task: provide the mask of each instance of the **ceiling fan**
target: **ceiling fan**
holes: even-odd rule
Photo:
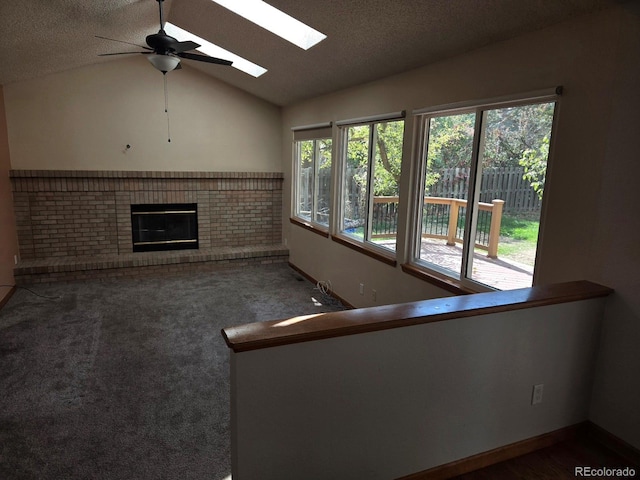
[[[167,124],[168,142],[171,142],[169,123],[168,100],[166,73],[175,69],[181,69],[180,58],[228,66],[232,65],[232,61],[198,54],[187,53],[201,46],[193,41],[179,41],[175,38],[167,34],[164,29],[163,0],[157,0],[159,6],[160,30],[155,34],[148,35],[145,39],[147,46],[144,46],[129,42],[109,38],[95,35],[98,38],[123,43],[136,46],[145,50],[142,52],[124,52],[101,54],[100,56],[122,55],[133,54],[141,54],[146,55],[148,59],[156,69],[163,73],[164,80],[165,106],[164,110],[167,115]]]
[[[232,61],[187,52],[201,46],[193,41],[180,41],[170,36],[164,31],[163,0],[157,0],[159,7],[160,29],[157,33],[146,36],[146,43],[149,46],[143,46],[124,41],[109,38],[100,36],[95,36],[98,38],[130,44],[147,50],[143,52],[124,52],[100,54],[100,56],[122,55],[133,54],[145,54],[154,67],[164,74],[175,69],[180,69],[180,59],[183,58],[191,60],[228,66],[232,65]]]

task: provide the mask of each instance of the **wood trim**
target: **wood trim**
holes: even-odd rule
[[[606,296],[612,293],[612,289],[587,281],[575,281],[565,283],[506,291],[500,291],[450,297],[393,305],[387,305],[321,314],[305,318],[259,322],[226,328],[222,330],[222,334],[229,348],[236,352],[240,352],[304,342],[383,330],[468,317],[564,303]]]
[[[590,421],[588,421],[586,434],[605,447],[616,453],[636,466],[640,467],[640,450],[604,429]]]
[[[3,308],[13,295],[17,289],[15,285],[11,286],[9,290],[1,300],[0,298],[0,310]]]
[[[430,283],[438,287],[458,295],[463,295],[475,293],[478,293],[466,287],[463,287],[460,283],[455,281],[455,280],[442,277],[429,273],[422,269],[410,264],[402,264],[401,269],[402,267],[403,272]]]
[[[394,267],[397,265],[396,259],[386,255],[377,252],[365,247],[359,242],[353,241],[341,236],[336,236],[334,235],[330,237],[336,242],[342,245],[357,251],[382,262]]]
[[[464,474],[542,449],[563,441],[577,437],[585,428],[586,422],[578,424],[507,445],[459,460],[406,476],[400,477],[395,480],[428,480],[445,479]]]
[[[309,222],[303,221],[297,218],[290,217],[290,223],[298,226],[317,234],[322,236],[329,239],[329,235],[328,231],[324,231]]]
[[[317,285],[318,281],[314,278],[292,263],[288,261],[288,265],[294,270],[311,282]],[[354,309],[355,307],[338,295],[332,290],[330,290],[329,295],[341,302],[345,306],[350,309]]]
[[[398,478],[395,480],[428,480],[445,479],[475,471],[505,461],[581,436],[586,436],[590,437],[608,449],[616,453],[636,466],[640,466],[640,451],[631,445],[590,421],[586,421],[581,423],[517,442],[469,457],[419,472]]]

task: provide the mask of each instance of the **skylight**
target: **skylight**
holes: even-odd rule
[[[261,0],[211,0],[216,3],[292,43],[305,50],[307,50],[326,38],[327,36]]]
[[[209,56],[233,61],[232,67],[233,67],[257,78],[268,71],[266,69],[218,46],[179,27],[169,22],[165,22],[164,29],[167,34],[181,41],[191,40],[201,45],[197,50]]]

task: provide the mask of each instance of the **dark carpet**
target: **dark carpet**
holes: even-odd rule
[[[0,312],[0,479],[199,479],[222,480],[230,476],[229,389],[228,350],[221,336],[220,328],[250,322],[286,318],[298,315],[343,309],[342,305],[322,293],[285,264],[176,277],[82,282],[31,287],[36,293],[53,299],[38,296],[20,288]]]

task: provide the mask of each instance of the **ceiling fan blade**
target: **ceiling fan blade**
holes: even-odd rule
[[[180,53],[198,48],[200,45],[192,41],[182,41],[184,42],[179,42],[175,43],[172,47],[174,51],[174,53]]]
[[[218,64],[228,66],[232,65],[232,61],[221,59],[214,57],[209,57],[209,56],[187,53],[181,52],[183,53],[177,53],[177,56],[187,59],[192,60],[208,63]]]
[[[149,54],[152,52],[119,52],[117,53],[110,53],[98,54],[98,56],[110,56],[119,55],[138,54]]]
[[[95,35],[96,38],[112,41],[135,46],[142,48],[146,50],[152,50],[152,49],[146,46],[144,46],[129,42],[110,38],[101,36]]]

